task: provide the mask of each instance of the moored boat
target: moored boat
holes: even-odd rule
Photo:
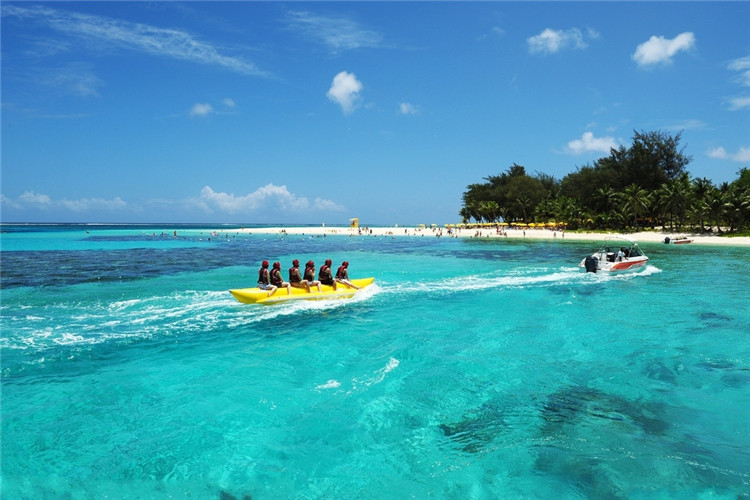
[[[640,270],[644,268],[649,259],[640,248],[635,240],[626,236],[609,236],[604,241],[601,247],[591,255],[587,256],[580,262],[579,266],[587,272],[619,272]]]
[[[670,239],[670,237],[666,237],[664,241],[666,245],[670,243],[674,244],[688,244],[693,242],[693,240],[684,236],[677,236],[677,237]]]
[[[252,288],[234,289],[228,291],[239,301],[243,303],[250,304],[258,303],[263,304],[271,304],[299,300],[324,300],[333,299],[350,298],[363,289],[370,285],[374,282],[374,277],[357,279],[348,280],[354,285],[360,288],[359,289],[347,286],[339,282],[336,291],[332,286],[322,285],[320,293],[313,287],[312,291],[308,293],[305,289],[295,288],[291,288],[291,294],[287,294],[287,290],[283,288],[277,289],[275,293],[269,297],[267,290],[261,290],[256,287]]]

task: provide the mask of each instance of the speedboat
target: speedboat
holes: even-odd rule
[[[609,236],[604,241],[601,247],[594,253],[586,257],[580,262],[579,267],[589,272],[595,273],[600,271],[609,272],[613,272],[636,271],[644,268],[649,259],[640,248],[635,240],[626,236]]]
[[[670,237],[666,237],[664,241],[665,244],[669,244],[670,242],[673,244],[687,244],[692,243],[693,240],[685,236],[677,236],[677,237],[670,239]]]

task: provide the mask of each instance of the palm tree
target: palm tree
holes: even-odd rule
[[[599,207],[603,212],[607,212],[616,207],[618,199],[618,193],[612,187],[608,186],[597,188],[596,193],[596,198],[599,203]]]
[[[527,213],[527,209],[531,207],[532,203],[530,198],[527,196],[522,196],[515,200],[517,206],[521,209],[523,216],[523,223],[527,222],[528,218]]]
[[[704,223],[709,216],[711,212],[710,207],[707,202],[703,199],[696,199],[690,207],[688,211],[688,215],[691,220],[698,223],[701,232],[705,232],[705,223]],[[709,227],[709,231],[713,228]]]
[[[482,217],[488,222],[493,222],[497,219],[499,211],[499,204],[495,201],[480,201],[479,204],[479,211]]]
[[[628,214],[632,214],[636,229],[638,229],[638,218],[644,214],[649,207],[651,203],[648,192],[636,184],[634,183],[624,189],[621,199],[623,203],[622,208],[623,214],[627,217]]]

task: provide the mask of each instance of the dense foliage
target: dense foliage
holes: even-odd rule
[[[485,183],[469,185],[463,195],[463,205],[459,213],[464,221],[543,223],[554,221],[570,228],[627,230],[661,226],[679,230],[687,229],[703,232],[741,232],[750,217],[750,168],[741,168],[735,181],[716,186],[707,178],[691,179],[686,167],[692,159],[679,146],[681,132],[673,136],[660,132],[635,132],[632,146],[611,149],[610,154],[565,176],[561,181],[542,173],[531,176],[526,173],[525,167],[515,164],[502,174],[484,178]]]

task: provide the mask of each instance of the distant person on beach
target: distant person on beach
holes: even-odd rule
[[[307,281],[303,279],[299,269],[299,259],[294,259],[292,264],[294,265],[289,269],[289,281],[292,287],[299,288],[304,288],[309,293],[311,292],[310,285]]]
[[[331,270],[332,260],[328,258],[320,269],[319,272],[318,278],[321,284],[325,285],[332,286],[334,291],[337,289],[337,283],[333,275],[332,268]]]
[[[269,263],[267,260],[263,260],[260,269],[259,268],[258,287],[259,289],[268,291],[267,295],[269,297],[275,293],[277,289],[277,287],[271,283],[270,276],[269,268]]]
[[[308,282],[310,286],[317,286],[318,291],[321,292],[321,282],[315,279],[315,267],[314,262],[311,260],[307,262],[305,271],[303,276],[304,280]]]
[[[289,282],[284,282],[281,276],[281,266],[280,262],[274,262],[273,267],[270,273],[270,280],[271,284],[278,288],[287,288],[287,294],[290,295],[291,293],[291,286]]]
[[[341,266],[338,269],[336,275],[336,281],[345,285],[350,288],[361,289],[349,281],[348,272],[348,265],[349,265],[348,261],[343,261]]]

